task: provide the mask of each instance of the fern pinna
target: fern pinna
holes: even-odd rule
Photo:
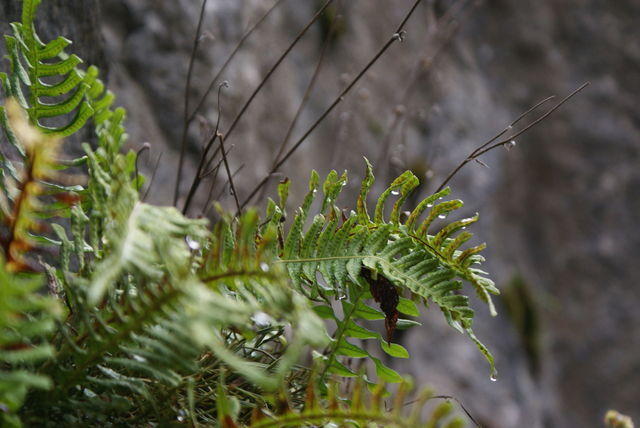
[[[450,326],[468,335],[490,363],[492,376],[495,372],[493,357],[486,347],[477,339],[472,330],[473,311],[469,305],[469,297],[458,293],[464,280],[472,284],[480,298],[489,305],[491,313],[496,314],[490,295],[499,293],[492,282],[476,266],[484,260],[480,253],[485,244],[463,250],[459,248],[473,236],[465,228],[477,221],[478,216],[449,223],[433,233],[429,233],[434,221],[461,207],[462,200],[438,202],[450,192],[448,188],[425,199],[403,219],[402,204],[420,182],[409,170],[393,181],[377,200],[373,218],[368,213],[366,198],[374,181],[371,165],[366,161],[367,168],[355,211],[345,214],[334,204],[347,178],[332,171],[323,184],[322,214],[316,215],[305,231],[309,211],[319,187],[318,174],[312,173],[308,194],[297,212],[284,242],[281,262],[287,265],[291,278],[297,289],[313,301],[323,302],[314,308],[319,314],[334,321],[337,326],[329,356],[325,356],[329,372],[350,376],[356,374],[336,360],[336,356],[371,358],[375,363],[378,376],[387,381],[399,381],[400,377],[363,349],[346,339],[378,339],[383,351],[395,357],[408,357],[406,350],[399,345],[389,343],[398,322],[398,312],[416,316],[419,312],[413,301],[433,302],[438,305]],[[387,339],[355,323],[359,320],[385,319]],[[279,221],[286,197],[277,208],[272,201],[270,211],[273,223]],[[331,306],[331,297],[340,301],[344,315],[340,319]],[[380,302],[383,313],[367,305],[365,301],[372,298]],[[390,196],[396,197],[388,217],[385,217],[385,205]],[[281,185],[280,194],[287,196],[287,182]],[[428,210],[424,220],[419,221],[422,214]],[[402,297],[405,292],[410,299]]]
[[[79,130],[94,113],[85,95],[89,87],[85,80],[89,76],[77,67],[82,61],[78,56],[66,54],[65,49],[72,43],[67,38],[59,37],[47,43],[41,41],[34,29],[34,20],[39,0],[23,0],[22,22],[10,24],[14,35],[4,37],[10,62],[10,73],[0,75],[5,90],[11,96],[16,98],[27,112],[35,125],[44,132],[65,136],[70,135]],[[27,94],[23,93],[23,86],[28,88]],[[70,119],[65,116],[75,113]],[[45,99],[55,99],[46,103]],[[44,123],[46,120],[53,124]]]

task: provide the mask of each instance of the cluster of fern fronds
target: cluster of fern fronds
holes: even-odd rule
[[[34,18],[39,0],[23,0],[23,17],[6,38],[10,72],[0,76],[5,103],[0,112],[4,136],[0,160],[0,415],[3,426],[64,424],[77,425],[217,424],[222,427],[315,426],[331,423],[358,426],[462,426],[459,419],[449,417],[451,404],[441,404],[426,420],[422,409],[432,395],[420,393],[409,414],[404,412],[408,381],[378,358],[374,347],[395,358],[408,358],[408,350],[393,341],[395,330],[415,326],[420,307],[431,302],[440,309],[449,325],[472,340],[489,361],[493,374],[493,357],[472,332],[473,311],[462,289],[466,281],[494,312],[490,296],[498,291],[479,267],[483,246],[462,247],[472,236],[466,229],[478,217],[442,222],[445,217],[463,205],[459,200],[440,201],[450,193],[448,188],[425,199],[410,212],[402,211],[406,198],[420,183],[410,171],[401,175],[378,197],[372,214],[366,207],[374,176],[369,162],[354,210],[341,209],[336,201],[348,178],[333,171],[323,181],[313,171],[307,195],[293,215],[287,216],[288,180],[278,187],[278,201],[270,200],[263,217],[254,209],[233,217],[220,209],[218,222],[187,218],[174,208],[149,205],[141,201],[138,192],[144,177],[136,175],[135,152],[123,153],[125,110],[111,108],[115,97],[106,90],[95,67],[79,69],[80,59],[65,52],[70,42],[62,37],[45,43],[35,33]],[[89,122],[96,129],[95,145],[83,144],[84,157],[62,160],[61,138],[73,134]],[[384,334],[371,330],[370,320],[380,320]]]

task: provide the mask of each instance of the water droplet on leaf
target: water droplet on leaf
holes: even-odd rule
[[[143,363],[147,362],[147,359],[144,357],[134,354],[133,357],[133,359],[139,362]]]
[[[273,320],[271,316],[264,312],[256,312],[252,317],[253,322],[258,326],[260,327],[264,327],[272,324]]]
[[[399,195],[399,192],[395,190],[394,190],[390,192],[392,193],[391,194],[395,196]]]
[[[185,239],[188,246],[191,250],[195,251],[199,249],[200,249],[200,243],[195,240],[189,236],[188,235]]]

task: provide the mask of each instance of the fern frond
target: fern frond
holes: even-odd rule
[[[4,87],[9,96],[15,97],[28,113],[31,120],[42,132],[62,136],[68,136],[79,130],[93,115],[94,111],[84,95],[89,87],[85,81],[86,74],[77,68],[82,61],[78,56],[66,54],[65,48],[72,43],[63,37],[59,37],[47,43],[42,42],[36,32],[34,25],[35,13],[40,0],[23,0],[22,22],[10,24],[14,35],[4,37],[10,64],[10,73],[2,78]],[[51,120],[56,117],[58,124],[51,126],[44,124],[43,119]],[[26,94],[22,89],[26,87]]]
[[[53,183],[62,177],[57,168],[59,161],[57,157],[60,141],[56,138],[44,135],[29,124],[17,102],[10,98],[6,106],[7,118],[15,138],[24,150],[25,156],[20,164],[4,159],[1,165],[3,173],[0,195],[0,217],[7,230],[6,234],[0,239],[7,262],[7,269],[14,272],[19,271],[36,270],[27,254],[37,246],[50,242],[41,235],[46,226],[42,219],[60,214],[69,208],[63,199],[72,200],[69,194],[63,197],[68,188]],[[52,193],[57,195],[59,202],[43,202],[42,197]]]
[[[255,239],[258,222],[258,215],[251,211],[239,220],[219,222],[210,238],[203,220],[188,220],[173,209],[155,207],[138,202],[136,193],[121,175],[120,183],[113,183],[110,192],[110,217],[105,224],[110,241],[105,243],[104,252],[110,255],[100,261],[88,279],[70,277],[67,285],[73,298],[74,314],[62,329],[63,343],[57,358],[66,369],[52,372],[60,393],[58,406],[88,410],[97,408],[95,401],[117,398],[122,407],[119,414],[148,412],[148,417],[164,420],[159,398],[165,390],[182,387],[188,378],[199,373],[198,359],[207,349],[216,358],[216,366],[224,365],[254,384],[266,389],[275,389],[297,362],[307,345],[320,346],[326,343],[327,336],[322,322],[310,309],[306,301],[287,285],[285,271],[281,265],[273,264],[275,233],[266,234],[257,244]],[[286,349],[270,364],[257,363],[253,350],[262,348],[254,329],[261,328],[258,322],[247,323],[258,316],[269,317],[269,332],[283,331],[285,326],[293,327],[293,335]],[[76,384],[91,392],[91,397],[72,393]],[[251,350],[239,353],[238,346]],[[109,413],[117,410],[99,408]]]
[[[283,412],[274,412],[269,409],[255,409],[248,428],[335,426],[383,427],[398,428],[432,427],[461,428],[466,425],[463,419],[455,414],[453,406],[450,402],[443,402],[430,411],[425,411],[426,403],[433,398],[433,394],[428,388],[419,393],[411,406],[406,406],[405,401],[411,391],[411,385],[404,379],[390,403],[385,402],[385,384],[378,384],[371,392],[362,380],[358,381],[346,395],[341,394],[337,383],[329,383],[328,392],[325,396],[316,388],[317,383],[311,380],[307,389],[305,399],[300,409],[288,408]],[[218,418],[225,427],[240,427],[237,416],[237,406],[233,406],[233,397],[228,397],[228,393],[221,384],[218,388],[219,402],[227,404],[218,407]]]
[[[47,377],[36,373],[34,369],[36,364],[51,357],[55,350],[47,343],[46,338],[54,329],[56,319],[62,312],[54,299],[40,295],[38,291],[42,284],[42,277],[15,276],[9,273],[4,259],[0,258],[0,408],[0,425],[5,426],[20,426],[20,420],[17,414],[25,399],[27,392],[32,389],[50,389],[52,385],[51,380]]]
[[[369,190],[374,180],[369,162],[355,212],[344,218],[334,203],[347,177],[340,177],[334,172],[330,173],[324,185],[323,214],[316,215],[307,230],[308,209],[317,190],[317,174],[312,174],[310,190],[301,208],[297,212],[283,245],[281,262],[285,264],[296,288],[312,299],[319,300],[319,296],[332,296],[342,301],[345,316],[339,320],[327,304],[316,308],[337,322],[336,341],[328,360],[331,370],[349,376],[345,368],[336,365],[334,354],[352,357],[369,357],[369,353],[345,340],[349,337],[364,339],[381,337],[354,323],[355,319],[385,319],[389,341],[399,316],[397,308],[402,300],[404,310],[416,314],[417,308],[400,295],[407,291],[412,298],[435,303],[442,311],[448,323],[457,330],[468,335],[488,360],[494,373],[493,357],[472,331],[473,310],[469,307],[469,297],[460,294],[463,280],[470,283],[495,315],[490,295],[499,293],[492,281],[483,276],[484,272],[475,268],[483,259],[478,253],[484,248],[484,244],[464,250],[459,249],[472,235],[464,229],[476,221],[478,216],[449,223],[433,233],[429,233],[436,220],[461,207],[462,201],[436,202],[449,193],[449,188],[424,200],[403,221],[401,213],[403,203],[418,184],[418,180],[410,171],[400,175],[378,198],[373,218],[369,216],[366,201]],[[390,350],[391,344],[380,341],[383,350],[389,354],[408,355],[402,349]],[[366,305],[364,301],[373,297],[380,303],[384,314]],[[397,197],[387,218],[384,212],[389,197]],[[429,211],[421,223],[419,219],[425,211]],[[318,273],[324,281],[317,281]],[[376,361],[379,376],[381,371]]]

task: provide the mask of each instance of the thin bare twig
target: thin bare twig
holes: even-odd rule
[[[220,141],[221,153],[223,161],[228,178],[229,183],[232,195],[233,195],[237,210],[238,213],[240,213],[241,209],[233,179],[234,175],[231,173],[228,162],[227,157],[225,150],[224,143],[225,138],[221,136]]]
[[[191,202],[203,178],[202,174],[203,170],[207,164],[208,153],[218,137],[222,140],[222,136],[219,132],[220,123],[222,114],[221,97],[222,89],[228,87],[228,83],[225,81],[219,85],[217,101],[218,103],[218,116],[215,128],[213,132],[214,138],[209,139],[200,158],[200,161],[197,169],[195,175],[182,211],[184,215],[187,212]]]
[[[136,152],[135,167],[135,175],[136,191],[139,191],[139,174],[138,161],[141,154],[145,151],[151,150],[150,149],[151,145],[147,142],[145,142],[140,149]]]
[[[475,424],[477,428],[483,428],[476,420],[472,415],[466,408],[462,402],[456,397],[451,395],[436,395],[428,398],[426,401],[437,399],[452,400],[456,402],[462,409],[470,420]],[[415,399],[404,403],[403,406],[411,405],[421,400]]]
[[[313,89],[316,83],[323,65],[326,53],[333,37],[334,37],[337,26],[338,15],[336,14],[332,18],[330,29],[325,38],[321,50],[314,72],[308,84],[300,104],[283,140],[274,159],[273,166],[277,163],[282,155],[291,137],[293,131],[311,95]]]
[[[270,69],[243,106],[232,122],[224,138],[228,138],[235,129],[237,125],[255,98],[267,82],[283,61],[306,33],[321,16],[326,9],[334,0],[327,0],[321,8],[316,13],[303,29],[299,33],[296,37]]]
[[[272,168],[276,165],[290,141],[293,132],[311,96],[312,91],[316,84],[322,68],[326,54],[337,27],[337,20],[341,18],[336,13],[332,18],[329,31],[324,39],[319,57],[315,69],[303,95],[302,99],[294,116],[280,145],[277,153],[273,160]],[[258,200],[262,200],[266,186],[262,186],[262,193],[258,196]],[[338,2],[338,8],[340,3]]]
[[[222,151],[222,156],[223,164],[227,173],[229,184],[229,189],[234,198],[236,203],[236,207],[239,205],[234,184],[233,185],[233,180],[239,172],[243,170],[245,164],[240,165],[232,175],[229,168],[229,164],[226,160],[226,155],[224,151]],[[219,199],[223,196],[221,192],[215,199]],[[220,143],[224,145],[224,142]],[[222,191],[224,193],[224,187]]]
[[[222,164],[222,158],[216,167],[212,171],[213,175],[207,198],[204,205],[203,214],[206,215],[210,208],[214,199],[213,198],[213,193],[215,189],[217,183],[217,179],[221,164]]]
[[[360,72],[336,98],[333,102],[325,111],[297,141],[292,148],[288,150],[284,157],[274,165],[269,172],[244,201],[241,206],[243,209],[257,193],[266,183],[271,175],[277,171],[305,141],[308,137],[324,120],[344,98],[350,91],[368,71],[383,55],[396,41],[402,41],[405,34],[404,27],[422,0],[416,0],[397,30]]]
[[[475,155],[475,154],[489,145],[495,141],[509,131],[523,119],[531,113],[536,110],[544,104],[553,99],[555,99],[555,94],[542,100],[533,106],[523,113],[510,124],[499,133],[495,136],[474,150],[470,155]]]
[[[201,178],[203,179],[215,173],[215,170],[219,168],[220,167],[222,162],[222,158],[220,159],[219,159],[215,166],[209,169],[202,173]],[[208,164],[210,165],[212,164],[215,157],[219,151],[219,146],[218,148],[212,157],[211,162]],[[235,146],[232,145],[229,149],[227,153],[227,156]]]
[[[510,131],[513,127],[517,123],[540,106],[554,97],[549,97],[536,104],[520,116],[510,125],[494,137],[477,148],[472,151],[470,155],[466,158],[457,166],[450,173],[436,191],[437,192],[443,189],[456,174],[468,163],[476,159],[480,156],[498,147],[506,145],[538,124],[548,117],[559,108],[573,97],[580,92],[590,84],[590,82],[586,82],[559,102],[537,119],[527,125],[519,131],[496,143],[494,142]]]
[[[270,14],[282,3],[287,0],[278,0],[274,5],[269,8],[265,13],[242,37],[237,44],[234,49],[224,62],[220,69],[211,80],[205,92],[189,117],[189,122],[191,122],[195,119],[197,112],[201,109],[213,88],[214,88],[217,81],[245,42]]]
[[[158,156],[154,167],[152,173],[149,184],[141,200],[143,203],[147,198],[149,193],[153,185],[155,180],[156,174],[159,168],[160,162],[163,156],[163,152],[161,152]]]
[[[400,114],[395,110],[394,117],[389,128],[382,138],[381,149],[376,163],[379,167],[385,159],[388,159],[392,144],[392,138],[398,126],[407,124],[408,106],[412,98],[416,93],[416,87],[420,82],[430,71],[439,55],[451,41],[456,32],[461,27],[460,23],[468,16],[476,5],[476,3],[472,3],[469,8],[465,10],[465,7],[470,4],[465,0],[458,0],[450,7],[446,11],[442,17],[438,18],[435,24],[437,31],[433,36],[429,37],[438,42],[431,53],[419,59],[413,73],[413,76],[406,87],[400,100],[395,106],[406,106],[406,114]],[[386,172],[384,168],[381,172]]]
[[[311,27],[320,17],[324,11],[334,0],[327,0],[323,6],[318,11],[297,36],[267,73],[256,89],[253,92],[234,119],[225,135],[219,134],[216,130],[211,136],[205,145],[205,154],[201,158],[197,173],[195,177],[183,209],[183,213],[186,213],[191,201],[199,186],[202,178],[201,176],[202,170],[206,163],[206,155],[208,151],[213,145],[216,139],[220,138],[220,146],[223,147],[224,140],[226,140],[234,130],[252,102],[282,62]],[[224,159],[225,167],[228,171],[227,159]],[[227,156],[222,148],[223,159]],[[234,192],[234,197],[237,201],[237,196]],[[239,201],[236,206],[240,207]]]
[[[460,400],[454,396],[448,395],[438,395],[428,398],[431,399],[439,399],[452,400],[456,402],[462,409],[468,418],[475,424],[477,428],[482,428],[482,427],[478,421],[471,414]]]
[[[186,150],[187,134],[190,122],[189,119],[189,94],[195,59],[200,41],[200,37],[207,4],[208,0],[203,0],[200,12],[199,17],[189,62],[185,87],[184,96],[183,129],[180,146],[180,153],[175,187],[174,191],[173,206],[177,205],[179,195],[185,154]]]

